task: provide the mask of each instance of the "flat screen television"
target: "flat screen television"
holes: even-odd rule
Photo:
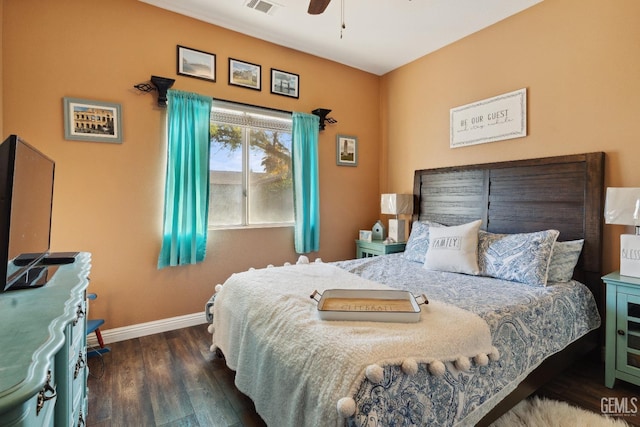
[[[41,262],[49,253],[53,190],[55,165],[54,161],[15,135],[10,135],[0,146],[0,278],[6,278],[4,287],[0,281],[0,292],[16,289],[39,287],[46,283],[47,268]]]

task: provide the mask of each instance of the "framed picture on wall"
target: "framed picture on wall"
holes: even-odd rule
[[[261,89],[261,66],[259,65],[246,62],[231,58],[229,58],[229,84],[243,87],[260,91]]]
[[[215,82],[216,80],[216,55],[214,54],[178,45],[177,48],[177,74],[210,81]]]
[[[291,73],[276,69],[271,68],[271,93],[295,98],[299,98],[299,83],[300,79],[298,74]]]
[[[65,139],[70,140],[97,142],[122,143],[122,117],[120,104],[65,97],[63,98]]]
[[[336,157],[337,165],[344,166],[357,166],[358,162],[358,141],[356,136],[336,135]]]

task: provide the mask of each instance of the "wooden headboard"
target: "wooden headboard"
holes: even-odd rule
[[[593,153],[441,168],[416,170],[414,181],[414,220],[429,220],[448,225],[456,225],[482,218],[482,229],[496,233],[514,233],[556,229],[560,231],[559,241],[584,238],[585,242],[582,253],[573,277],[586,284],[593,292],[600,309],[602,309],[602,288],[601,283],[604,174],[604,152]]]

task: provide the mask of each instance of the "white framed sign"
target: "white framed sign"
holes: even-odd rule
[[[621,242],[620,275],[635,277],[640,278],[640,235],[623,234],[620,236]]]
[[[527,113],[526,88],[450,109],[450,148],[454,148],[503,140],[523,137],[527,135]]]

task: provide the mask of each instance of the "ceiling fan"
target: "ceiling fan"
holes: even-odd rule
[[[314,15],[322,14],[324,12],[331,0],[310,0],[308,11],[309,14]]]

